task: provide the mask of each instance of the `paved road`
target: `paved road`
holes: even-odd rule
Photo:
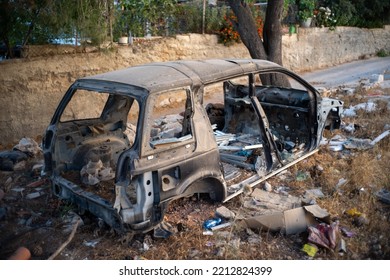
[[[347,85],[356,84],[362,79],[369,78],[374,74],[382,74],[385,72],[390,72],[390,57],[385,57],[383,58],[377,57],[369,59],[356,61],[344,64],[329,68],[314,71],[302,74],[303,78],[317,87],[324,87],[329,88],[338,86],[343,85]]]

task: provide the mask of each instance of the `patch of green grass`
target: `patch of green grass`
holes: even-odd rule
[[[386,57],[390,55],[390,52],[387,51],[383,49],[381,49],[377,52],[377,56],[380,57]]]

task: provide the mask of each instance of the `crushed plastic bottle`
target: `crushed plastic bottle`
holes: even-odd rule
[[[215,217],[215,218],[207,220],[203,223],[203,227],[206,229],[211,229],[211,228],[216,226],[220,224],[221,224],[222,220],[221,218],[217,217]]]

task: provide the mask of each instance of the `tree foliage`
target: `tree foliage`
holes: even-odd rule
[[[50,0],[39,0],[35,1],[27,0],[17,0],[13,1],[7,0],[1,0],[0,5],[0,37],[5,44],[11,57],[13,56],[12,47],[18,45],[24,46],[28,41],[40,41],[41,39],[40,33],[35,33],[34,30],[44,29],[49,34],[51,34],[50,25],[44,25],[42,20],[46,20],[49,21],[49,16],[51,13],[49,6],[50,6]]]
[[[12,47],[16,45],[39,44],[51,42],[53,39],[70,38],[75,38],[88,39],[93,43],[98,44],[106,39],[108,27],[107,23],[109,16],[107,11],[113,4],[113,0],[0,0],[0,39],[4,42],[7,47],[9,55],[12,57]]]
[[[202,33],[203,9],[203,0],[199,1],[194,1],[183,3],[178,4],[175,9],[175,12],[173,16],[172,28],[175,33]],[[206,7],[205,14],[205,33],[209,34],[213,34],[217,33],[223,27],[224,21],[224,17],[228,12],[228,8],[225,4],[220,6],[212,6]]]
[[[176,0],[123,0],[119,2],[117,13],[116,28],[116,35],[126,35],[130,32],[136,36],[143,36],[147,34],[164,35],[168,27],[176,8]]]
[[[390,24],[390,0],[351,0],[353,1],[345,0],[320,0],[318,5],[326,6],[330,7],[335,14],[337,21],[337,25],[344,26],[353,26],[369,28],[374,27],[381,27],[386,24]]]

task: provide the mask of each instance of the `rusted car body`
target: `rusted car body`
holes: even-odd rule
[[[151,230],[162,221],[166,209],[170,201],[197,193],[208,193],[215,201],[226,201],[241,193],[244,188],[252,187],[314,153],[318,149],[324,128],[335,128],[339,126],[343,103],[335,99],[321,98],[314,88],[295,74],[278,65],[267,60],[208,60],[153,63],[79,79],[66,92],[54,115],[43,139],[45,171],[50,176],[54,194],[75,204],[99,217],[116,230],[143,232]],[[299,87],[286,88],[263,84],[259,76],[271,73],[287,76],[291,83]],[[206,105],[207,98],[217,93],[221,96],[219,102]],[[169,114],[171,109],[179,107],[178,114]]]

